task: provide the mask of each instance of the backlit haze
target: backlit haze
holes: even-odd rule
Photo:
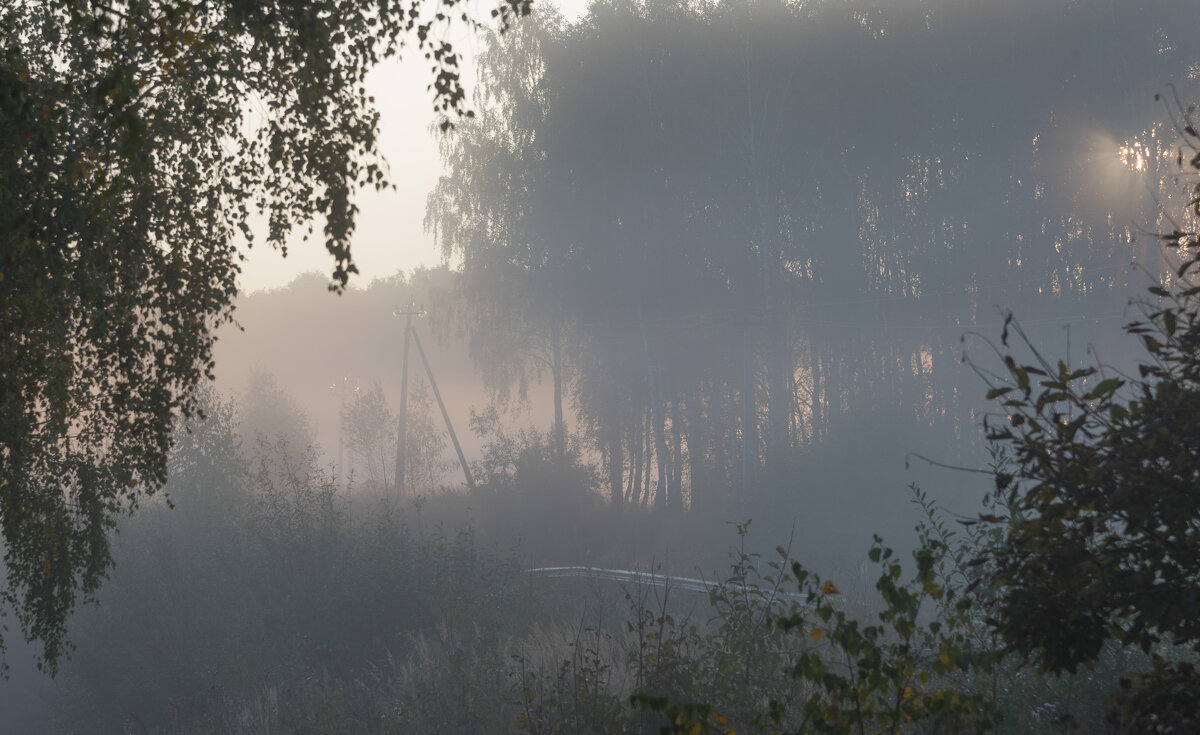
[[[360,191],[356,200],[360,209],[352,251],[359,273],[351,278],[351,287],[364,287],[375,279],[442,263],[442,256],[431,235],[423,227],[426,197],[443,171],[438,149],[439,132],[434,128],[433,95],[428,88],[432,79],[428,62],[413,48],[405,50],[402,60],[391,59],[369,75],[367,85],[381,115],[379,147],[390,172],[389,179],[394,189]],[[322,245],[319,222],[308,242],[303,241],[304,226],[297,226],[289,239],[287,257],[261,242],[251,249],[242,265],[240,291],[245,294],[286,286],[301,274],[315,271],[327,275],[332,272],[333,261]],[[464,56],[461,68],[469,94],[473,93],[476,57],[482,42],[472,34],[458,32],[453,46]],[[587,0],[562,0],[552,3],[572,20],[586,11]]]
[[[851,702],[866,709],[864,731],[976,732],[953,721],[919,722],[988,697],[1000,733],[1108,732],[1131,681],[1166,682],[1167,664],[1199,664],[1200,523],[1196,377],[1162,379],[1194,368],[1200,295],[1176,312],[1166,289],[1189,251],[1167,233],[1200,230],[1188,207],[1200,175],[1200,17],[1195,0],[534,0],[533,13],[498,42],[458,30],[451,38],[474,120],[447,137],[436,129],[430,62],[414,47],[366,77],[380,115],[378,149],[390,188],[357,192],[350,286],[335,296],[321,222],[293,222],[286,255],[262,243],[246,253],[233,318],[216,333],[211,383],[199,387],[206,420],[180,423],[165,494],[118,518],[111,577],[71,623],[72,661],[55,683],[36,672],[30,649],[9,649],[15,682],[0,682],[0,733],[195,735],[568,732],[589,735],[658,731],[657,713],[629,709],[632,692],[712,704],[732,733],[769,720],[790,733],[825,720],[829,732],[851,732]],[[1095,656],[1055,678],[1002,653],[1019,641]],[[485,17],[500,0],[416,0]],[[56,538],[60,530],[31,511],[22,518]],[[1167,644],[1180,629],[1190,650]]]

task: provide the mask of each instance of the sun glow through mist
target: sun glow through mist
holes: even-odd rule
[[[1152,154],[1149,146],[1136,138],[1131,138],[1118,148],[1117,157],[1124,166],[1132,171],[1143,172],[1148,168],[1149,160]]]

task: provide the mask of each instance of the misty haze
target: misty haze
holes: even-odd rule
[[[466,10],[448,0],[386,3],[62,3],[0,8],[3,181],[0,525],[5,543],[0,733],[915,733],[1200,732],[1200,260],[1199,13],[1185,0],[723,0],[597,0],[586,8],[509,2]],[[365,76],[397,49],[421,84]],[[390,149],[433,156],[441,173],[384,158]],[[406,111],[416,135],[375,109]]]

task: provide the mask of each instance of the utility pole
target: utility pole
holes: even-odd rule
[[[398,494],[403,495],[405,484],[406,441],[407,409],[407,385],[408,379],[409,345],[412,334],[412,316],[425,316],[425,310],[415,310],[411,300],[407,310],[401,311],[397,306],[392,315],[397,317],[402,315],[406,317],[403,354],[401,396],[398,421],[398,431],[396,457],[395,482]]]
[[[441,396],[428,360],[417,335],[413,332],[412,339],[416,345],[436,400],[443,416],[449,435],[463,470],[468,488],[474,492],[476,488],[460,444],[454,430],[447,410]]]

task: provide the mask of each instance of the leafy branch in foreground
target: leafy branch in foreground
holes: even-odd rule
[[[1200,268],[1200,234],[1180,228],[1160,238],[1180,259],[1172,278],[1149,288],[1150,297],[1132,304],[1141,314],[1124,328],[1144,350],[1133,377],[1100,365],[1078,368],[1043,357],[1011,314],[1006,319],[1000,342],[1007,351],[1011,334],[1026,360],[1001,351],[1005,371],[997,376],[980,370],[992,385],[987,397],[998,400],[1006,419],[999,425],[984,423],[989,436],[1011,456],[1013,471],[996,474],[996,491],[1009,511],[1006,517],[987,519],[1003,531],[981,556],[992,566],[998,604],[992,624],[1008,648],[1055,673],[1093,666],[1107,643],[1154,653],[1151,670],[1126,681],[1114,700],[1114,719],[1137,731],[1192,732],[1199,721],[1200,684],[1193,665],[1200,651],[1200,468],[1195,452],[1200,437],[1200,288],[1194,280]],[[1195,154],[1187,165],[1200,172],[1200,136],[1191,121],[1192,110],[1180,110],[1181,143]],[[1188,660],[1170,661],[1159,651],[1172,642],[1190,649]],[[1200,197],[1188,204],[1192,214],[1200,214]]]
[[[1111,376],[1100,366],[1074,369],[1060,361],[1053,365],[1035,349],[1014,319],[1005,324],[1004,345],[1012,331],[1034,359],[1026,365],[1005,354],[1006,377],[996,378],[989,396],[999,399],[1008,419],[1003,426],[989,426],[988,437],[1005,448],[1012,456],[1013,472],[996,474],[996,491],[1009,511],[1004,517],[984,519],[1003,532],[980,555],[991,564],[997,604],[992,624],[1009,649],[1035,661],[1043,671],[1059,673],[1092,666],[1109,642],[1150,653],[1169,643],[1183,644],[1200,654],[1200,468],[1194,453],[1200,434],[1195,418],[1200,410],[1200,289],[1191,286],[1171,291],[1154,286],[1158,304],[1142,303],[1143,317],[1127,325],[1126,331],[1140,340],[1146,353],[1136,378]],[[1195,685],[1189,662],[1168,662],[1156,654],[1153,673],[1130,684],[1121,699],[1136,711],[1141,694],[1156,700],[1174,674],[1175,685]],[[1200,701],[1200,690],[1189,690],[1192,702]],[[1181,274],[1197,262],[1191,257]]]
[[[175,422],[196,412],[196,387],[212,376],[214,331],[231,319],[240,263],[239,241],[253,241],[252,218],[266,215],[268,244],[282,248],[291,229],[323,221],[323,241],[334,262],[331,289],[341,290],[356,270],[350,250],[357,190],[388,185],[378,150],[378,112],[364,85],[368,71],[411,39],[431,63],[436,110],[448,114],[465,110],[465,92],[458,75],[458,56],[439,31],[452,23],[482,26],[452,0],[346,0],[200,3],[187,0],[136,0],[115,4],[54,0],[0,5],[0,335],[0,523],[5,549],[0,611],[14,612],[24,635],[41,643],[44,662],[52,673],[67,650],[65,623],[78,598],[92,597],[111,566],[110,538],[117,517],[163,486]],[[488,20],[502,26],[530,9],[529,0],[502,0]]]

